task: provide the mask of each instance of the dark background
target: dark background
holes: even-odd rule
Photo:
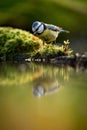
[[[31,32],[31,26],[34,21],[42,21],[48,23],[54,24],[59,26],[65,29],[70,31],[70,34],[67,34],[63,33],[59,35],[58,39],[57,39],[59,43],[62,43],[64,39],[65,40],[69,39],[71,43],[70,45],[73,50],[81,52],[87,51],[87,0],[1,0],[0,3],[0,26],[10,26],[27,30]]]

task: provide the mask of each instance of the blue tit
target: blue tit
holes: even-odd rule
[[[57,26],[50,24],[42,23],[44,22],[35,21],[32,25],[32,30],[33,34],[37,36],[47,43],[50,43],[55,42],[59,34],[59,33],[64,32],[69,33],[69,31],[65,30],[64,30],[61,28]]]

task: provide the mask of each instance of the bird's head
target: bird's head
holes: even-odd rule
[[[43,22],[35,21],[32,25],[32,30],[33,34],[36,34],[34,35],[39,34],[43,33],[43,32],[45,28],[45,24]]]

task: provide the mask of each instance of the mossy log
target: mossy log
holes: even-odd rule
[[[61,46],[50,44],[44,43],[44,44],[43,46],[43,41],[29,32],[24,30],[8,27],[0,27],[0,60],[12,60],[16,59],[14,60],[21,59],[19,60],[25,59],[29,57],[34,59],[39,58],[47,58],[47,59],[51,57],[53,57],[57,55],[70,55],[72,52],[72,50],[68,48],[69,42],[67,41],[63,43],[65,44]]]
[[[43,41],[29,32],[24,30],[8,27],[0,27],[0,61],[13,60],[19,61],[24,60],[29,61],[31,60],[36,61],[48,62],[52,64],[59,65],[63,65],[67,64],[72,66],[76,66],[76,64],[80,66],[83,66],[87,68],[87,55],[86,53],[81,55],[79,54],[73,54],[73,49],[72,51],[69,47],[69,41],[64,41],[63,45],[59,46],[57,45],[44,43],[44,45],[43,46]]]

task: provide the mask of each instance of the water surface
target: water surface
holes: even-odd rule
[[[53,130],[86,130],[87,128],[87,73],[83,72],[78,69],[74,69],[68,66],[62,67],[55,67],[51,65],[45,65],[39,64],[29,63],[25,62],[27,63],[1,63],[0,66],[0,130]]]

